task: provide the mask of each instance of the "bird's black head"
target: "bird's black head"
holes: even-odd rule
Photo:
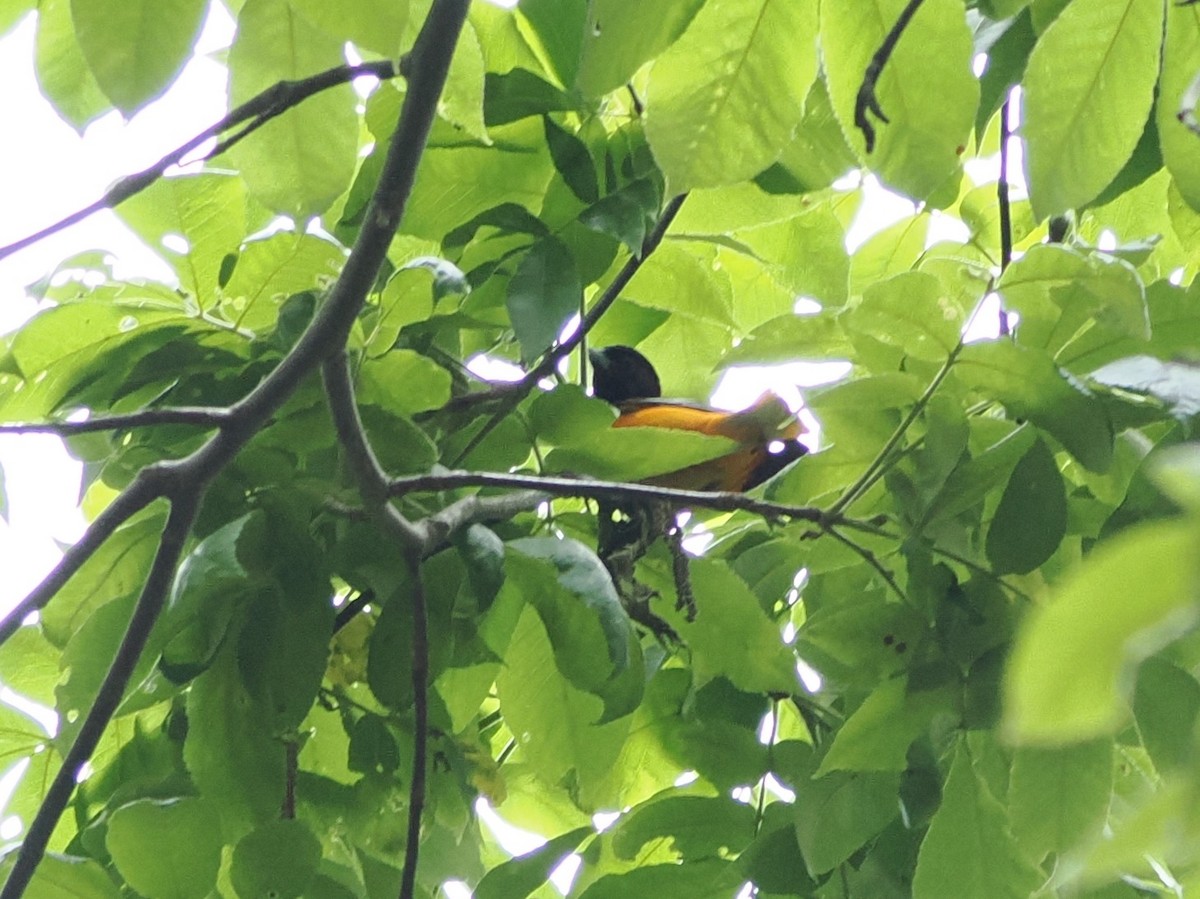
[[[655,369],[646,357],[632,347],[621,345],[614,345],[598,349],[589,349],[588,356],[593,368],[592,384],[594,396],[615,405],[634,399],[654,398],[661,396],[661,385]]]

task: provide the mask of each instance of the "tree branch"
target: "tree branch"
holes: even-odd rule
[[[401,880],[400,899],[413,899],[415,892],[415,880],[419,857],[421,821],[427,793],[428,738],[429,734],[428,709],[429,650],[427,601],[419,555],[409,556],[410,571],[412,576],[412,605],[413,629],[411,641],[412,653],[411,673],[414,693],[414,749],[411,776],[404,864]]]
[[[153,626],[160,613],[197,511],[199,496],[186,496],[174,501],[148,576],[117,652],[73,743],[49,788],[20,846],[11,872],[0,893],[0,899],[19,899],[29,884],[76,786],[80,772],[90,758],[120,702]]]
[[[122,178],[93,203],[34,233],[0,248],[1,260],[104,209],[113,207],[147,189],[164,175],[166,169],[181,162],[187,155],[205,143],[238,124],[249,123],[234,138],[219,145],[208,153],[191,161],[201,161],[217,155],[242,138],[313,95],[363,76],[373,76],[384,80],[407,72],[407,58],[401,58],[399,66],[388,60],[335,67],[303,79],[279,82],[239,106],[219,121],[170,152],[141,172]]]
[[[884,67],[892,55],[899,40],[923,0],[909,0],[896,21],[871,59],[866,69],[856,99],[854,114],[855,125],[863,132],[866,153],[871,153],[874,147],[876,132],[875,127],[870,118],[871,113],[885,124],[890,121],[879,104],[875,91]]]
[[[616,501],[657,501],[676,507],[704,508],[719,511],[745,511],[771,518],[785,518],[808,521],[818,524],[834,521],[822,509],[774,503],[741,493],[685,490],[631,483],[487,472],[451,471],[391,479],[387,492],[394,497],[416,492],[438,491],[463,487],[485,487],[527,490],[560,497],[583,497]],[[480,497],[478,501],[480,509],[491,511],[491,504],[498,497]],[[497,508],[508,508],[497,503]]]
[[[48,433],[63,437],[109,430],[119,430],[162,425],[191,425],[208,428],[219,428],[231,422],[231,413],[227,408],[205,407],[178,407],[174,408],[148,408],[131,413],[99,416],[80,421],[0,424],[0,434]]]

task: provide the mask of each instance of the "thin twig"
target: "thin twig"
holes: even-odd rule
[[[840,517],[843,512],[875,483],[877,476],[883,472],[886,461],[907,431],[925,409],[934,394],[952,368],[965,343],[960,339],[923,393],[894,431],[859,478],[845,491],[829,510],[831,517]]]
[[[904,604],[917,613],[922,614],[920,609],[915,606],[907,594],[899,585],[890,571],[884,566],[873,552],[857,543],[839,532],[832,526],[823,528],[823,532],[828,534],[851,549],[873,568],[874,568],[888,586]]]
[[[182,162],[187,155],[218,135],[243,122],[250,123],[237,135],[240,139],[313,95],[363,76],[372,76],[382,79],[395,77],[405,71],[407,60],[402,58],[399,67],[390,60],[338,66],[303,79],[278,82],[239,106],[219,121],[168,153],[143,171],[122,178],[93,203],[36,232],[0,248],[0,260],[87,218],[101,210],[114,207],[145,190],[161,178],[167,169]],[[213,157],[228,148],[229,142],[191,161],[196,162]]]
[[[1001,246],[1000,270],[1001,276],[1011,264],[1013,246],[1008,169],[1009,157],[1009,146],[1011,135],[1009,119],[1011,92],[1002,104],[1000,112],[1000,168],[997,186],[997,199],[999,211],[1000,238]],[[999,336],[1009,336],[1010,328],[1007,313],[1001,301],[999,312]]]
[[[27,888],[77,784],[80,772],[92,755],[119,704],[154,624],[160,613],[196,514],[199,499],[198,495],[178,499],[174,501],[149,573],[120,645],[78,732],[23,839],[11,872],[0,893],[0,899],[19,899]]]
[[[456,411],[482,403],[501,401],[502,405],[485,423],[451,462],[452,466],[460,464],[495,428],[507,415],[542,379],[555,373],[559,362],[576,349],[617,299],[647,258],[659,246],[687,196],[683,193],[673,198],[665,207],[655,227],[643,242],[640,254],[630,257],[618,273],[581,320],[580,326],[568,337],[551,348],[537,365],[518,380],[499,385],[490,390],[466,394],[450,401],[442,410]]]
[[[426,796],[429,725],[428,705],[429,651],[427,598],[425,592],[419,556],[412,554],[409,558],[412,587],[411,593],[413,628],[411,640],[412,654],[411,672],[414,695],[414,750],[411,774],[405,854],[400,899],[413,899],[419,855],[421,822]]]
[[[884,67],[890,58],[901,36],[923,0],[910,0],[869,62],[857,95],[854,111],[854,123],[863,132],[866,152],[871,153],[874,147],[876,132],[874,124],[870,120],[869,114],[873,114],[883,123],[890,122],[879,103],[875,91]]]
[[[48,433],[63,437],[110,430],[120,430],[163,425],[187,425],[208,428],[219,428],[231,422],[231,414],[227,408],[205,407],[179,407],[175,408],[147,408],[132,413],[96,416],[85,420],[31,423],[16,423],[0,424],[0,434]]]

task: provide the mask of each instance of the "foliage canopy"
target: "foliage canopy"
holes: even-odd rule
[[[28,828],[0,896],[430,897],[456,879],[485,899],[553,895],[549,873],[577,852],[572,897],[758,897],[1129,897],[1200,888],[1198,795],[1200,456],[1185,443],[1200,406],[1200,144],[1193,111],[1200,60],[1200,7],[1153,0],[660,0],[523,0],[514,12],[467,0],[222,0],[238,24],[227,58],[232,116],[206,161],[118,184],[116,212],[176,273],[173,283],[116,280],[102,253],[71,258],[34,290],[49,306],[3,343],[0,430],[59,432],[84,466],[89,533],[0,629],[0,679],[13,691],[58,713],[53,735],[16,706],[0,705],[2,753],[24,772],[7,809]],[[692,496],[631,483],[727,452],[727,443],[690,434],[612,432],[612,411],[579,387],[584,333],[589,343],[635,345],[658,364],[666,394],[702,398],[735,366],[845,360],[845,378],[805,392],[821,446],[750,496]],[[36,5],[39,85],[77,129],[111,109],[131,116],[170,87],[191,53],[210,0],[42,0]],[[635,565],[645,609],[618,590],[597,552],[596,501],[650,500],[693,511],[685,529],[711,541],[681,577],[677,547],[658,540]],[[911,213],[849,251],[845,236],[867,193],[861,171],[914,202]],[[511,860],[475,813],[480,796],[548,843]],[[523,366],[521,381],[485,385],[467,366],[479,356]],[[5,0],[0,25],[9,27],[35,4]],[[1029,192],[1009,192],[1020,148]],[[797,660],[819,675],[819,688],[801,684]]]

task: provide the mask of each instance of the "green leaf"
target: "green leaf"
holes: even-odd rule
[[[570,110],[574,108],[572,101],[561,90],[527,69],[515,68],[503,75],[488,71],[485,77],[485,95],[484,116],[485,124],[489,127],[506,124],[524,118],[550,112]]]
[[[448,371],[427,357],[411,350],[397,349],[377,358],[366,360],[360,371],[359,396],[362,402],[369,403],[393,413],[406,416],[441,407],[450,399],[452,377]]]
[[[981,97],[975,120],[976,144],[980,144],[984,138],[988,123],[1001,107],[1013,86],[1020,83],[1029,56],[1036,42],[1031,13],[1024,8],[1008,22],[1003,32],[987,49],[987,67],[980,79]]]
[[[956,375],[964,384],[1003,404],[1011,416],[1028,419],[1057,438],[1085,468],[1095,472],[1104,472],[1111,462],[1113,449],[1113,429],[1106,409],[1087,389],[1056,367],[1047,355],[1007,341],[994,341],[968,345],[961,354],[955,368]]]
[[[157,251],[171,261],[183,288],[195,296],[202,309],[209,306],[222,282],[221,271],[232,253],[235,259],[246,230],[245,187],[241,179],[225,173],[206,172],[197,174],[161,179],[116,207],[120,217]],[[179,235],[187,241],[187,252],[178,254],[162,242],[165,235]]]
[[[165,91],[183,68],[199,35],[208,6],[206,0],[70,0],[77,39],[99,86],[126,117]]]
[[[35,52],[35,68],[39,87],[63,119],[81,134],[85,126],[111,108],[110,102],[99,86],[84,59],[82,50],[76,38],[70,0],[39,0]]]
[[[753,177],[778,158],[802,116],[804,100],[817,72],[815,5],[774,0],[735,0],[702,6],[680,39],[657,59],[651,73],[647,96],[646,135],[673,192],[732,183]]]
[[[630,721],[628,717],[604,724],[596,724],[602,713],[602,703],[598,698],[574,687],[560,672],[552,644],[537,612],[530,606],[523,611],[506,654],[506,663],[496,679],[502,713],[511,732],[522,735],[521,751],[543,784],[555,785],[567,782],[572,784],[572,799],[582,810],[594,809],[599,805],[612,806],[611,779],[616,773],[614,767],[629,733]]]
[[[763,611],[755,596],[741,579],[722,562],[705,559],[690,559],[689,568],[696,609],[695,619],[688,622],[682,612],[659,610],[690,648],[696,685],[701,685],[718,677],[724,677],[740,690],[752,693],[794,693],[798,683],[793,652],[783,641],[780,629]]]
[[[809,872],[815,876],[829,871],[847,859],[898,815],[899,774],[893,773],[833,772],[817,778],[802,777],[795,782],[796,800],[793,809],[797,842]]]
[[[1071,345],[1079,340],[1086,348],[1087,322],[1092,319],[1106,330],[1144,342],[1151,335],[1146,292],[1141,280],[1130,264],[1103,254],[1086,255],[1075,249],[1050,245],[1039,245],[1032,248],[1006,271],[999,283],[1006,308],[1022,316],[1017,332],[1018,342],[1052,352],[1061,364],[1068,364],[1081,352]]]
[[[234,641],[226,641],[215,662],[193,682],[187,695],[187,732],[183,754],[189,774],[202,795],[218,804],[224,831],[240,834],[277,817],[283,800],[286,774],[284,744],[271,725],[274,716],[264,703],[250,694],[243,683]]]
[[[986,550],[988,559],[997,574],[1027,573],[1037,568],[1052,556],[1065,535],[1067,526],[1067,503],[1066,490],[1052,451],[1039,438],[1014,468],[987,533]]]
[[[558,125],[548,116],[543,116],[543,121],[547,144],[555,166],[572,192],[580,200],[586,203],[595,203],[599,198],[599,188],[594,164],[586,144],[575,135]]]
[[[1031,199],[1038,219],[1079,206],[1094,198],[1119,172],[1134,150],[1152,106],[1163,26],[1163,4],[1152,0],[1076,0],[1043,32],[1029,58],[1023,82],[1025,92],[1023,133],[1027,142],[1026,165]],[[1069,58],[1074,64],[1062,65]]]
[[[900,347],[909,355],[917,359],[944,361],[957,345],[965,323],[964,311],[945,296],[935,276],[919,272],[907,272],[867,287],[860,304],[849,311],[840,320],[847,329],[872,336],[886,343]]]
[[[633,254],[640,254],[646,235],[654,227],[660,200],[659,189],[651,179],[638,179],[593,203],[579,214],[579,220],[585,227],[620,240]]]
[[[640,671],[635,679],[627,676],[640,655],[630,651],[636,643],[630,622],[605,567],[591,550],[576,541],[545,537],[529,537],[512,541],[507,545],[520,555],[506,559],[506,573],[529,603],[537,609],[553,647],[558,668],[573,685],[606,700],[600,724],[630,713],[641,700],[643,678]],[[519,557],[536,560],[532,565]]]
[[[853,349],[836,313],[822,312],[812,315],[788,314],[768,321],[758,326],[737,346],[731,349],[721,360],[721,368],[743,364],[766,364],[802,360],[842,360],[852,355]]]
[[[865,154],[864,138],[853,122],[855,100],[868,64],[903,9],[904,0],[884,0],[872,6],[868,15],[854,4],[826,4],[821,7],[820,43],[833,107],[851,146],[885,183],[917,199],[926,199],[959,171],[959,155],[971,129],[979,97],[979,85],[971,71],[973,48],[960,0],[939,0],[925,3],[910,22],[883,71],[875,93],[889,122],[877,124],[876,146],[869,156]],[[927,52],[936,45],[937,54]]]
[[[1032,859],[1040,860],[1049,852],[1063,853],[1077,846],[1082,839],[1096,832],[1104,825],[1113,787],[1113,742],[1105,739],[1064,747],[1049,748],[1021,747],[1014,752],[1009,795],[1009,803],[1013,831],[1018,841]]]
[[[571,252],[560,239],[549,237],[540,241],[524,256],[508,284],[506,303],[514,330],[521,345],[523,359],[533,360],[551,346],[571,316],[579,312],[583,297],[579,275]]]
[[[460,33],[439,106],[439,114],[447,121],[484,143],[490,143],[484,116],[486,62],[479,38],[469,20]]]
[[[1005,811],[974,767],[966,739],[960,737],[955,748],[951,768],[943,789],[942,801],[921,844],[912,889],[914,899],[954,896],[958,899],[1026,899],[1044,879],[1042,874],[1024,858],[1011,833]]]
[[[1126,530],[1099,547],[1054,591],[1051,600],[1033,611],[1018,634],[1005,679],[1006,728],[1013,738],[1029,743],[1061,745],[1111,733],[1128,718],[1124,699],[1133,671],[1140,660],[1190,627],[1196,619],[1194,598],[1197,537],[1193,524],[1169,521],[1144,524]]]
[[[323,211],[350,186],[356,165],[357,127],[352,88],[348,84],[322,92],[269,123],[231,149],[251,194],[269,209],[302,220]],[[229,53],[231,105],[239,104],[279,81],[304,78],[342,63],[342,42],[314,28],[284,0],[247,0],[239,15],[237,34]]]
[[[294,899],[304,894],[314,876],[322,854],[321,844],[305,824],[297,820],[280,820],[265,824],[243,837],[233,849],[230,877],[239,897],[270,899]]]
[[[665,0],[650,6],[638,0],[592,0],[588,5],[579,65],[575,78],[575,87],[590,97],[598,97],[624,85],[643,63],[657,56],[679,37],[703,4],[703,0]]]
[[[53,644],[61,647],[84,623],[92,612],[114,599],[130,595],[139,590],[143,584],[163,526],[163,516],[147,515],[127,523],[116,530],[54,597],[41,614],[41,625],[46,638]]]
[[[1200,147],[1193,132],[1180,124],[1177,116],[1193,111],[1184,108],[1197,72],[1200,68],[1200,37],[1196,9],[1192,6],[1169,5],[1166,14],[1166,34],[1162,54],[1162,67],[1156,111],[1160,143],[1164,162],[1183,198],[1192,209],[1200,209]]]
[[[1133,707],[1138,733],[1156,768],[1161,772],[1167,772],[1190,763],[1194,754],[1193,732],[1197,717],[1200,713],[1200,684],[1192,674],[1175,664],[1160,657],[1150,657],[1139,669]]]
[[[690,899],[726,899],[737,892],[740,878],[735,865],[725,860],[708,859],[684,864],[647,864],[624,873],[606,874],[581,893],[579,899],[627,899],[634,896],[686,896]]]
[[[410,10],[409,0],[314,0],[289,0],[291,6],[313,26],[342,41],[349,41],[387,57],[394,57],[399,54]]]
[[[907,766],[907,751],[913,741],[927,730],[934,715],[952,711],[954,697],[949,686],[932,689],[910,689],[908,677],[897,677],[883,682],[855,711],[837,733],[815,776],[819,777],[835,771],[903,771]]]
[[[275,327],[281,306],[288,297],[297,293],[327,286],[339,274],[345,259],[344,251],[333,242],[305,233],[281,232],[266,238],[247,242],[240,252],[236,268],[222,292],[223,299],[222,310],[226,318],[241,327],[263,334]]]
[[[791,141],[785,147],[778,163],[794,178],[802,191],[813,191],[829,187],[836,180],[857,167],[858,161],[853,150],[849,146],[832,107],[825,76],[821,74],[814,82],[805,101],[803,117]]]
[[[121,893],[104,867],[97,860],[49,852],[40,861],[25,895],[34,899],[120,899]],[[15,858],[15,854],[9,853],[0,869],[0,873],[7,877]]]
[[[611,831],[612,850],[618,858],[631,861],[639,857],[647,843],[661,841],[669,843],[669,850],[684,861],[716,857],[724,852],[737,853],[748,844],[754,832],[754,813],[750,806],[725,797],[666,795],[638,805],[624,815]]]
[[[582,826],[551,839],[538,848],[502,863],[491,869],[479,883],[472,894],[475,899],[523,899],[546,883],[550,875],[566,856],[576,851],[583,842],[596,831],[590,826]]]
[[[215,807],[205,799],[184,798],[167,800],[139,800],[120,807],[108,819],[106,846],[118,870],[131,887],[143,895],[174,899],[202,899],[214,890],[221,857],[221,820]]]
[[[518,11],[532,28],[561,83],[569,86],[574,80],[580,54],[586,5],[586,0],[523,0]]]
[[[244,516],[211,533],[187,554],[179,566],[164,612],[156,627],[154,642],[163,647],[160,665],[167,676],[177,683],[185,683],[209,665],[225,638],[235,605],[253,587],[237,555],[237,544],[250,516]]]
[[[700,252],[669,242],[647,258],[624,292],[626,297],[644,306],[674,313],[681,313],[700,321],[705,321],[731,328],[734,324],[732,309],[732,294],[727,276]],[[668,372],[662,371],[664,382],[669,382]]]

